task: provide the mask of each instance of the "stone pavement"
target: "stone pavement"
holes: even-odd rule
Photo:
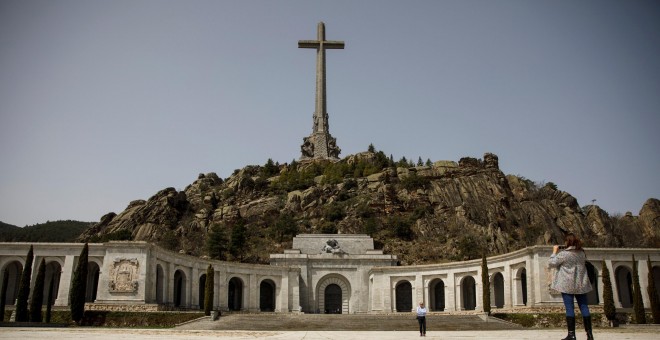
[[[0,332],[0,339],[27,339],[34,340],[73,339],[106,340],[129,339],[141,340],[162,339],[193,340],[209,340],[213,339],[230,340],[236,339],[321,340],[384,340],[419,339],[419,334],[413,330],[409,331],[229,331],[158,329],[126,329],[73,327],[69,328],[35,328],[1,327]],[[426,339],[478,339],[535,340],[552,339],[557,340],[565,337],[565,331],[561,329],[526,329],[522,330],[472,331],[428,331]],[[623,339],[646,340],[655,340],[660,339],[660,327],[654,325],[645,327],[630,327],[615,329],[598,329],[593,333],[596,340],[619,340]],[[578,332],[578,339],[587,339],[583,332]]]

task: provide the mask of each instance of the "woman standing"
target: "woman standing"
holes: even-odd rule
[[[424,306],[424,302],[420,301],[418,306],[416,310],[417,318],[419,324],[420,336],[426,336],[426,316],[427,310]]]
[[[565,236],[565,249],[560,252],[558,244],[553,247],[553,253],[550,257],[549,263],[550,267],[557,268],[557,272],[550,287],[561,292],[566,311],[566,319],[568,331],[568,336],[561,340],[575,340],[575,321],[574,300],[577,300],[584,322],[584,326],[588,340],[593,340],[591,318],[587,302],[587,295],[592,289],[585,264],[586,260],[586,256],[582,247],[582,243],[574,234],[570,233]]]

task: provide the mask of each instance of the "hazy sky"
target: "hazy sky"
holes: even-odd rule
[[[576,197],[582,207],[593,200],[611,214],[632,211],[636,216],[648,197],[660,198],[660,1],[354,1],[126,1],[0,0],[0,221],[21,226],[61,219],[96,221],[106,212],[122,212],[131,200],[148,198],[164,187],[186,188],[201,173],[215,172],[225,179],[236,169],[253,164],[262,165],[270,158],[283,164],[299,158],[302,138],[311,134],[315,87],[315,50],[297,48],[297,41],[315,39],[317,22],[325,21],[327,40],[344,40],[346,49],[327,51],[327,90],[330,131],[345,156],[366,150],[370,143],[395,159],[458,160],[465,156],[481,158],[485,152],[497,153],[503,173],[523,176],[537,182],[551,182]]]

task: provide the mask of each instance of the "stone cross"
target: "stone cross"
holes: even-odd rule
[[[336,139],[332,137],[329,133],[326,93],[326,74],[325,49],[344,49],[344,41],[331,41],[325,40],[325,26],[323,22],[319,22],[317,29],[317,40],[301,40],[297,43],[299,48],[313,48],[317,50],[316,76],[316,94],[315,111],[313,117],[314,122],[312,134],[308,137],[304,138],[304,143],[301,147],[302,156],[301,159],[337,159],[341,150],[336,145]]]

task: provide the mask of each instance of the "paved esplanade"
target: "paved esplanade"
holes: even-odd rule
[[[313,117],[314,124],[312,134],[308,137],[304,138],[304,143],[301,147],[302,155],[301,159],[337,159],[341,150],[336,146],[336,139],[332,137],[329,132],[326,92],[326,49],[344,49],[344,41],[331,41],[325,40],[325,26],[323,22],[319,22],[317,29],[317,40],[301,40],[297,43],[299,48],[313,48],[317,50],[316,76],[316,92],[315,111]]]
[[[185,331],[166,329],[121,329],[99,328],[25,328],[3,327],[0,331],[0,339],[28,339],[32,340],[73,339],[102,340],[132,339],[137,340],[168,339],[206,340],[217,339],[261,339],[324,340],[385,340],[420,339],[419,334],[415,331],[276,331],[214,331],[202,330],[198,331],[190,330]],[[532,329],[528,330],[478,331],[428,331],[426,339],[475,339],[488,340],[493,339],[522,340],[527,339],[531,340],[560,339],[566,335],[566,331],[562,329]],[[638,329],[596,329],[593,336],[599,340],[621,340],[625,339],[644,340],[658,340],[658,326]],[[586,339],[585,333],[577,332],[577,339]]]

